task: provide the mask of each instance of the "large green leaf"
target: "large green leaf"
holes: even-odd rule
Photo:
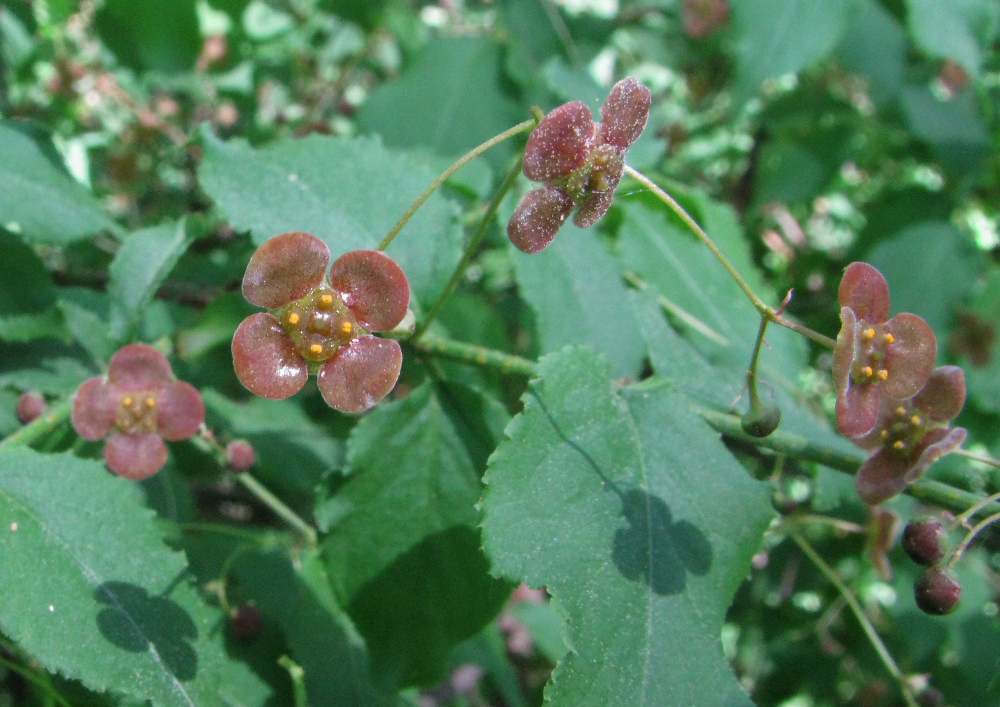
[[[549,247],[537,254],[524,254],[511,249],[519,291],[535,313],[542,352],[555,351],[569,344],[587,344],[610,357],[614,376],[636,376],[640,371],[645,353],[645,347],[628,303],[627,292],[614,257],[594,230],[580,229],[568,222]]]
[[[255,242],[259,244],[280,233],[299,230],[309,232],[326,241],[334,258],[353,249],[374,248],[422,191],[433,181],[434,175],[417,159],[386,150],[376,138],[349,139],[314,136],[298,140],[278,141],[258,150],[236,140],[224,144],[205,132],[204,156],[199,175],[201,185],[236,229],[250,231]],[[462,233],[457,225],[455,206],[438,194],[429,198],[386,251],[403,267],[416,297],[426,304],[441,290],[461,256]]]
[[[475,507],[481,492],[480,474],[505,418],[496,404],[458,385],[435,388],[426,383],[401,401],[380,406],[355,426],[347,446],[350,476],[341,488],[316,511],[328,533],[322,544],[328,575],[338,597],[348,608],[368,642],[376,670],[391,681],[404,684],[439,679],[451,647],[479,630],[498,610],[507,595],[506,587],[489,576],[475,527],[479,517]]]
[[[109,268],[109,281],[108,288],[111,299],[111,334],[116,340],[125,343],[133,336],[143,311],[173,267],[190,244],[193,238],[184,221],[167,223],[131,234],[122,244]]]
[[[858,0],[836,0],[832,2],[816,2],[812,0],[735,0],[732,4],[732,29],[736,37],[736,85],[743,98],[755,95],[764,80],[804,69],[830,52],[844,33],[858,7]]]
[[[1000,29],[1000,6],[993,0],[950,0],[944,3],[937,0],[907,0],[907,22],[915,43],[925,52],[933,57],[953,59],[972,75],[977,75],[987,54]]]
[[[906,62],[907,42],[904,31],[895,17],[876,0],[863,0],[862,4],[846,31],[836,53],[837,57],[849,70],[866,78],[869,82],[868,91],[874,102],[881,106],[896,95],[902,86]]]
[[[201,48],[201,39],[195,0],[175,0],[165,4],[157,0],[105,0],[97,14],[97,28],[102,39],[122,64],[138,72],[148,71],[164,73],[178,73],[193,70]]]
[[[546,588],[567,616],[570,652],[559,664],[547,688],[546,697],[558,705],[597,705],[750,704],[723,656],[720,635],[725,612],[772,515],[765,487],[749,478],[718,438],[690,410],[684,395],[661,383],[613,391],[608,364],[586,349],[570,348],[542,358],[538,376],[524,397],[524,411],[508,426],[506,439],[490,460],[484,499],[483,545],[498,574]]]
[[[0,193],[0,224],[14,228],[24,240],[30,243],[64,244],[81,239],[110,226],[111,222],[87,189],[68,174],[48,138],[24,125],[8,121],[0,121]]]
[[[219,673],[226,658],[214,633],[221,614],[207,606],[185,578],[186,564],[182,555],[164,546],[151,512],[140,504],[138,493],[128,481],[110,476],[100,463],[63,455],[45,455],[22,447],[0,451],[0,506],[5,523],[0,538],[0,570],[7,579],[0,615],[1,630],[48,669],[79,680],[93,690],[122,692],[134,698],[164,705],[211,704],[219,687]]]
[[[390,147],[425,146],[441,154],[457,156],[528,117],[502,88],[500,46],[486,37],[437,38],[426,45],[397,80],[377,87],[359,111],[358,122],[363,130],[378,133]]]

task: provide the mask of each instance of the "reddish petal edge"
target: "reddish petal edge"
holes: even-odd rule
[[[532,190],[521,199],[507,226],[507,234],[513,245],[523,252],[531,254],[541,251],[551,243],[573,209],[573,202],[563,191],[552,185]]]
[[[625,150],[639,137],[647,122],[651,101],[651,94],[648,88],[633,77],[627,77],[613,86],[601,109],[601,128],[602,142]]]
[[[847,266],[838,289],[838,297],[841,305],[853,309],[858,319],[862,319],[870,323],[883,323],[888,319],[890,310],[890,300],[888,286],[882,274],[871,265],[861,262],[854,262]]]
[[[109,437],[105,445],[104,454],[107,467],[114,473],[125,478],[138,481],[149,477],[161,469],[166,462],[167,450],[162,438],[156,433],[127,434],[116,432]]]
[[[108,382],[124,390],[135,391],[145,391],[158,389],[170,381],[172,377],[172,371],[169,363],[163,353],[152,347],[144,344],[132,344],[119,349],[111,358],[108,371]]]
[[[88,440],[100,440],[111,430],[116,417],[118,398],[114,393],[114,389],[101,377],[93,377],[83,382],[75,392],[71,417],[71,424],[79,436]]]
[[[396,385],[402,364],[402,352],[399,343],[394,340],[370,336],[363,336],[340,348],[334,356],[321,367],[318,378],[318,385],[323,398],[330,407],[345,413],[360,413],[368,410],[384,398]]]
[[[250,392],[268,399],[284,399],[300,391],[308,378],[307,362],[296,351],[292,342],[278,321],[272,315],[262,312],[250,316],[243,320],[234,334],[232,348],[235,372],[240,381]]]
[[[204,406],[201,396],[195,387],[185,381],[175,381],[162,389],[157,397],[157,431],[165,440],[174,441],[188,438],[196,433],[204,420]]]
[[[534,129],[527,140],[524,153],[523,172],[527,178],[534,181],[545,182],[566,177],[574,171],[583,166],[596,141],[596,127],[589,110],[585,104],[579,101],[573,101],[558,107],[546,115]]]
[[[355,250],[340,256],[333,264],[329,276],[330,285],[343,295],[345,303],[362,326],[371,331],[387,331],[398,325],[406,315],[410,297],[408,281],[401,267],[390,257],[379,251],[369,250]]]
[[[275,236],[259,246],[250,259],[242,283],[242,292],[246,300],[254,305],[270,309],[276,309],[303,296],[322,283],[330,257],[329,248],[322,240],[311,234],[303,232],[289,232]]]

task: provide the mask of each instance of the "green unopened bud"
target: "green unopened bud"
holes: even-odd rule
[[[762,404],[758,401],[754,401],[751,405],[750,410],[740,418],[741,426],[744,432],[755,437],[765,437],[773,433],[780,423],[781,411],[775,404]]]

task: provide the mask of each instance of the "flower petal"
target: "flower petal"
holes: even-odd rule
[[[113,387],[99,377],[94,377],[83,382],[75,392],[71,417],[72,426],[79,436],[89,440],[102,439],[111,429],[115,421],[119,399]]]
[[[870,505],[875,505],[879,504],[903,491],[908,485],[907,474],[911,466],[911,460],[882,448],[875,452],[861,465],[856,476],[855,483],[858,493],[864,502]]]
[[[295,349],[293,343],[279,323],[271,314],[258,313],[246,318],[238,327],[233,337],[232,350],[235,371],[241,383],[254,394],[271,399],[283,399],[295,394],[304,386],[308,376],[307,364]]]
[[[399,344],[394,340],[368,336],[362,336],[339,349],[335,355],[323,365],[319,372],[318,385],[323,398],[333,408],[346,413],[359,413],[370,409],[389,393],[396,384],[402,364],[402,352]]]
[[[343,295],[345,303],[362,326],[373,331],[385,331],[393,328],[404,318],[409,302],[409,286],[404,272],[393,259],[381,252],[372,250],[355,250],[342,255],[334,262],[330,274],[330,282],[333,288]]]
[[[634,78],[628,77],[615,84],[611,90],[601,109],[601,142],[612,145],[626,150],[640,135],[647,121],[651,102],[650,90]]]
[[[853,309],[858,319],[862,319],[869,323],[883,323],[889,318],[890,302],[888,286],[884,278],[876,268],[863,262],[853,262],[846,268],[838,290],[839,303],[843,306]]]
[[[531,191],[522,198],[507,226],[507,234],[512,243],[520,250],[526,253],[536,253],[550,244],[572,210],[573,202],[562,190],[553,186],[546,186]]]
[[[317,237],[303,232],[289,232],[271,238],[258,248],[249,261],[242,284],[242,292],[247,301],[257,306],[274,309],[302,297],[322,282],[330,257],[328,246]]]
[[[850,386],[852,368],[859,354],[860,332],[860,325],[853,310],[848,307],[841,307],[841,329],[838,334],[833,354],[833,364],[832,368],[834,385],[840,395]]]
[[[137,434],[115,433],[108,438],[104,448],[104,454],[107,467],[115,474],[133,480],[141,480],[149,477],[161,469],[166,462],[167,452],[164,442],[158,434],[150,432]]]
[[[943,366],[933,370],[927,382],[912,400],[914,407],[931,421],[939,423],[946,422],[957,416],[961,411],[964,405],[966,394],[966,387],[963,369],[957,366]]]
[[[836,425],[839,432],[846,437],[853,439],[862,438],[872,432],[878,421],[881,396],[877,384],[858,384],[850,383],[845,391],[838,395],[836,403]]]
[[[157,423],[157,431],[165,440],[174,441],[188,438],[195,434],[204,420],[204,406],[201,396],[195,387],[183,381],[174,381],[161,390],[156,399]]]
[[[172,370],[165,356],[155,348],[142,344],[132,344],[119,349],[112,357],[109,365],[108,382],[124,391],[145,391],[158,389],[170,381],[172,377]]]
[[[895,342],[887,347],[884,365],[889,375],[882,385],[885,395],[896,400],[912,397],[924,386],[932,372],[936,355],[936,338],[930,326],[919,316],[908,313],[899,313],[885,324],[885,330],[894,337]]]
[[[525,146],[523,172],[531,180],[544,182],[565,177],[575,170],[583,166],[596,141],[596,128],[590,111],[584,103],[576,101],[562,105],[547,114],[531,133]]]
[[[963,428],[936,428],[927,432],[916,447],[920,452],[916,461],[908,471],[906,479],[908,484],[919,479],[934,461],[958,448],[965,440],[968,432]]]
[[[594,192],[588,195],[583,201],[573,218],[573,223],[580,228],[586,228],[591,226],[602,217],[609,209],[614,197],[614,186],[608,190],[600,192]],[[620,179],[615,179],[615,187]]]

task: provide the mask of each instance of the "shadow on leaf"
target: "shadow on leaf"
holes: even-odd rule
[[[129,652],[148,652],[151,658],[180,680],[191,680],[197,671],[197,655],[190,644],[197,636],[197,628],[188,613],[174,601],[160,596],[150,596],[144,588],[125,582],[105,582],[95,589],[95,598],[106,607],[98,612],[97,623],[102,635],[113,644]]]
[[[708,539],[696,526],[685,520],[673,522],[670,510],[662,499],[638,489],[632,489],[620,495],[623,506],[622,513],[629,526],[616,530],[613,542],[612,558],[619,571],[629,580],[647,582],[655,594],[666,595],[681,593],[685,589],[687,572],[700,576],[708,573],[712,560],[712,551]]]

